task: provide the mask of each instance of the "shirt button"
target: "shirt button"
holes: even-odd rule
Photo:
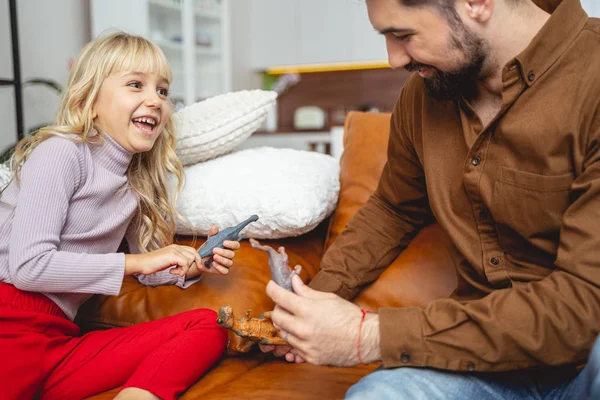
[[[493,257],[493,259],[492,257],[490,261],[492,265],[497,265],[501,262],[500,261],[497,257]]]
[[[480,157],[476,156],[474,156],[471,160],[472,165],[477,166],[481,163],[481,161]]]
[[[401,355],[401,361],[404,363],[408,363],[410,360],[410,355],[408,353],[404,352]]]
[[[487,220],[489,216],[488,212],[484,210],[485,211],[480,211],[479,215],[479,219],[482,221]]]
[[[469,362],[467,366],[467,370],[470,372],[473,372],[475,369],[475,365],[471,362]]]
[[[532,82],[533,81],[535,80],[535,74],[533,72],[529,72],[528,76],[528,80]]]

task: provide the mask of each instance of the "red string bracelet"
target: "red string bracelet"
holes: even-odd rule
[[[361,357],[360,345],[361,341],[361,334],[363,323],[365,318],[368,313],[371,313],[371,311],[365,310],[361,308],[360,310],[362,314],[359,326],[358,340],[357,347],[357,351],[358,359],[361,364],[364,364]]]

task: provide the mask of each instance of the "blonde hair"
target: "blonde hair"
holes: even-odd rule
[[[18,181],[19,172],[23,164],[36,146],[43,141],[54,136],[64,137],[77,142],[96,143],[105,139],[100,135],[94,135],[93,107],[102,84],[109,75],[124,71],[135,71],[156,73],[172,83],[172,72],[168,62],[160,47],[142,37],[118,31],[100,37],[86,45],[76,59],[71,69],[66,89],[62,97],[55,124],[41,128],[36,135],[23,139],[18,143],[11,161],[12,168]],[[139,213],[134,222],[137,226],[139,251],[151,251],[173,243],[176,219],[183,219],[175,209],[177,198],[183,183],[183,167],[175,153],[176,142],[173,122],[171,114],[162,131],[151,150],[134,155],[127,171],[129,186],[137,196]],[[176,190],[169,200],[167,177],[170,172],[177,180]]]

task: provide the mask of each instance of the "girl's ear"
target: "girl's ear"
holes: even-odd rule
[[[92,109],[92,119],[96,119],[97,115],[97,112],[94,106]]]

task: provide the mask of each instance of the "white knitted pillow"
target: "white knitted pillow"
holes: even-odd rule
[[[9,165],[9,162],[5,163],[0,164],[0,190],[4,189],[10,182],[11,178],[12,180],[13,173]]]
[[[240,151],[206,162],[184,168],[186,182],[177,204],[178,211],[190,221],[197,234],[206,236],[211,226],[215,223],[222,229],[235,225],[254,214],[259,215],[259,220],[249,225],[243,232],[249,237],[260,239],[271,239],[297,236],[310,231],[333,212],[336,206],[340,189],[338,160],[330,156],[314,152],[264,147]],[[191,234],[191,228],[179,223],[177,234]]]
[[[259,128],[266,118],[268,111],[276,101],[277,93],[273,91],[255,90],[228,93],[216,96],[181,109],[174,114],[174,119],[177,125],[178,133],[176,152],[184,165],[189,165],[208,160],[230,152]]]

